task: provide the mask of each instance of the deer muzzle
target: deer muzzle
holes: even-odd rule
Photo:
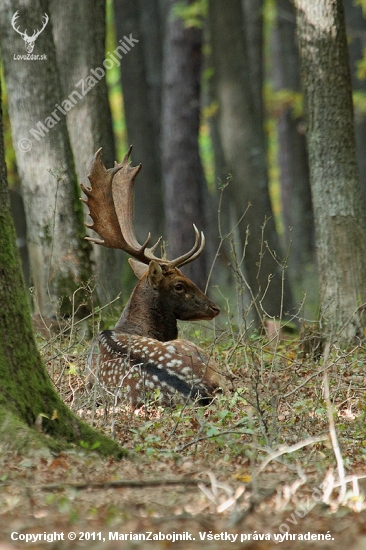
[[[220,308],[215,304],[211,304],[209,307],[209,309],[212,314],[212,318],[216,317],[220,312]]]

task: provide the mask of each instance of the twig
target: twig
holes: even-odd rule
[[[344,480],[335,482],[334,485],[335,488],[341,486],[343,482],[346,483],[354,482],[352,481],[355,479],[357,479],[357,481],[361,479],[365,479],[366,477],[366,475],[361,475],[359,476],[355,475],[345,476]]]
[[[92,317],[97,313],[99,313],[103,310],[108,307],[119,299],[121,295],[121,292],[118,296],[105,305],[101,306],[95,311],[92,312],[81,319],[73,322],[73,326],[74,328],[81,323]],[[40,351],[42,352],[44,348],[49,346],[59,339],[61,335],[66,333],[70,329],[66,326],[56,335],[50,340],[40,347]],[[56,355],[47,361],[51,361],[63,353],[61,352]],[[66,351],[72,347],[73,346],[69,346]],[[45,324],[44,320],[43,321]]]
[[[329,364],[328,365],[326,361],[324,361],[325,366],[311,375],[303,382],[293,390],[282,396],[282,399],[285,399],[298,391],[303,387],[313,378],[326,371],[333,366],[334,366],[342,359],[344,359],[353,354],[360,346],[360,344],[359,344],[349,352],[337,358],[336,360]]]
[[[217,438],[223,435],[233,434],[240,435],[244,435],[246,434],[253,435],[253,431],[242,431],[229,430],[225,431],[219,432],[218,433],[210,435],[211,436],[204,436],[196,439],[186,444],[179,448],[174,450],[175,454],[181,452],[187,448],[200,442],[206,440],[210,439]]]
[[[326,405],[328,418],[329,429],[329,433],[334,453],[337,463],[338,474],[341,488],[338,500],[341,503],[343,500],[346,493],[345,471],[344,466],[342,455],[340,449],[336,432],[334,419],[332,406],[330,400],[329,384],[328,379],[327,372],[325,372],[323,377],[324,397]],[[324,359],[325,364],[328,360],[330,347],[328,343],[325,352]]]
[[[270,454],[261,464],[258,468],[255,475],[257,475],[273,460],[284,454],[291,453],[305,446],[320,442],[328,439],[328,434],[325,435],[315,436],[307,439],[290,446],[285,446]]]
[[[36,488],[45,491],[51,491],[68,488],[77,489],[93,489],[124,488],[141,488],[161,486],[169,486],[178,485],[189,486],[191,485],[196,486],[200,483],[209,484],[210,482],[197,479],[188,478],[186,479],[162,479],[140,480],[141,481],[133,480],[124,480],[100,482],[61,483],[48,484],[39,486]]]

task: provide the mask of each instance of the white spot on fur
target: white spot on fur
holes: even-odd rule
[[[182,374],[188,375],[192,374],[192,369],[189,367],[185,367],[181,370]]]

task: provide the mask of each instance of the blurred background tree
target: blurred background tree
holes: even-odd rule
[[[160,147],[162,88],[162,68],[163,28],[158,0],[146,1],[115,0],[114,5],[116,44],[132,34],[133,38],[138,41],[123,58],[120,65],[120,75],[123,91],[124,112],[128,143],[133,145],[132,158],[135,165],[141,163],[143,167],[135,191],[135,228],[138,239],[143,242],[150,231],[155,242],[164,230],[164,217]]]
[[[355,115],[355,125],[357,149],[357,156],[359,168],[362,194],[365,206],[366,208],[366,156],[364,152],[366,148],[366,60],[365,56],[366,48],[366,21],[362,7],[363,3],[352,0],[344,0],[344,4],[346,23],[352,82],[352,86],[354,93]]]
[[[91,68],[100,67],[104,70],[103,63],[105,57],[106,35],[106,7],[105,0],[96,0],[91,10],[90,0],[83,0],[76,2],[69,0],[62,2],[51,0],[49,8],[53,27],[53,34],[56,48],[57,64],[59,70],[62,93],[62,97],[68,97],[74,90],[77,83],[88,75]],[[76,172],[79,183],[88,183],[87,177],[89,173],[90,161],[97,149],[103,147],[102,157],[106,166],[112,166],[116,156],[112,117],[108,96],[108,89],[105,77],[101,79],[66,115],[67,125],[73,152]],[[121,282],[122,256],[117,250],[100,247],[92,247],[93,270],[97,283],[96,287],[100,302],[105,303],[114,299],[120,291]],[[90,229],[88,235],[93,233]]]
[[[297,288],[305,288],[307,269],[314,261],[314,229],[306,141],[306,126],[301,101],[300,59],[296,39],[296,21],[295,10],[292,0],[277,0],[277,7],[273,35],[273,93],[277,100],[278,163],[280,172],[281,190],[281,205],[283,221],[284,235],[286,242],[291,242],[291,253],[289,257],[289,267],[293,282]]]
[[[25,43],[12,27],[11,22],[17,10],[16,2],[9,0],[0,5],[1,44],[11,125],[27,223],[27,240],[32,282],[34,287],[37,306],[41,314],[50,317],[60,310],[66,313],[71,312],[70,299],[77,288],[90,277],[90,246],[83,240],[84,232],[81,207],[77,200],[78,194],[74,162],[65,117],[61,115],[59,122],[50,116],[62,99],[62,95],[51,23],[47,23],[37,39],[37,45],[42,52],[47,52],[47,61],[37,63],[22,59],[14,60],[15,52],[26,54]],[[49,9],[48,2],[40,0],[36,2],[27,1],[22,4],[22,19],[16,21],[16,26],[23,32],[27,29],[41,29]],[[28,131],[33,128],[38,133],[38,137],[32,136]],[[52,132],[53,126],[58,128]]]

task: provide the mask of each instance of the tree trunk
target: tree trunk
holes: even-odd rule
[[[67,98],[75,89],[80,91],[77,83],[89,77],[90,89],[67,114],[67,123],[75,164],[78,181],[90,185],[87,178],[93,156],[97,149],[103,147],[102,157],[106,166],[111,167],[116,159],[114,143],[113,129],[106,80],[103,74],[107,69],[102,65],[105,58],[105,0],[78,0],[66,0],[62,2],[51,0],[50,7],[58,65],[62,87],[62,97]],[[103,304],[111,300],[121,291],[121,275],[123,259],[122,254],[118,251],[101,247],[93,247],[94,270],[97,280],[97,288],[99,299]],[[94,85],[91,79],[97,74]],[[94,233],[89,229],[88,234]],[[107,54],[107,59],[111,59]]]
[[[291,292],[287,279],[282,289],[282,270],[266,247],[266,241],[270,250],[275,252],[278,258],[282,258],[269,198],[266,159],[266,152],[263,123],[258,123],[250,86],[250,75],[241,2],[237,0],[224,3],[219,0],[210,0],[209,5],[209,16],[211,43],[215,68],[215,75],[217,94],[219,101],[219,122],[222,142],[228,168],[234,175],[229,187],[238,220],[250,202],[251,206],[240,226],[242,247],[246,241],[246,230],[249,226],[249,239],[246,247],[244,260],[248,281],[255,301],[258,316],[281,316],[293,308]],[[266,218],[264,236],[261,230]]]
[[[162,51],[164,31],[163,28],[163,23],[159,7],[159,0],[153,0],[146,2],[145,0],[138,0],[139,6],[139,16],[145,72],[148,95],[149,110],[154,134],[154,141],[157,155],[160,154],[161,114],[162,88],[162,64],[163,56]],[[159,157],[156,160],[158,166],[160,179],[161,182],[161,169]],[[160,190],[162,197],[162,190]]]
[[[156,1],[144,2],[144,6],[140,3],[127,0],[115,0],[114,5],[117,40],[122,42],[125,36],[129,37],[131,33],[133,38],[138,41],[124,57],[121,61],[121,76],[128,141],[134,146],[132,156],[134,163],[141,163],[143,167],[135,191],[135,223],[136,234],[142,243],[150,231],[152,235],[152,240],[156,240],[162,233],[164,222],[161,175],[159,132],[159,124],[155,116],[159,116],[159,103],[158,99],[159,81],[161,73],[161,58],[158,52],[150,53],[149,61],[146,67],[145,60],[147,44],[151,37],[148,38],[142,34],[140,22],[140,8],[153,11]],[[157,12],[151,23],[157,24],[158,18]],[[154,79],[154,90],[148,89]],[[144,22],[144,30],[147,22]],[[155,62],[156,66],[152,68]]]
[[[42,314],[49,317],[55,314],[59,308],[58,300],[62,298],[61,313],[68,313],[71,309],[71,303],[65,296],[70,297],[82,281],[86,281],[90,274],[89,245],[82,239],[85,235],[81,205],[79,201],[73,159],[68,136],[65,117],[57,106],[61,103],[61,109],[68,108],[62,101],[50,20],[34,44],[34,56],[46,55],[48,59],[18,59],[22,55],[26,55],[25,43],[12,27],[11,20],[18,6],[14,0],[5,0],[0,6],[1,44],[9,103],[9,109],[14,146],[16,153],[27,220],[29,255],[38,308]],[[16,25],[22,32],[26,30],[32,35],[32,29],[41,29],[43,14],[48,13],[48,3],[43,0],[25,0],[22,5]]]
[[[56,449],[60,449],[67,443],[80,444],[81,440],[88,443],[89,449],[99,443],[98,451],[105,455],[112,454],[120,458],[125,452],[116,443],[98,433],[71,413],[55,392],[39,355],[34,339],[19,258],[15,244],[15,231],[11,220],[9,198],[7,187],[4,152],[1,102],[1,84],[0,87],[0,267],[0,425],[1,441],[24,452],[24,445],[36,443]],[[44,437],[34,429],[35,421],[42,418],[42,432],[49,437]]]
[[[19,254],[21,259],[22,271],[25,283],[27,289],[29,289],[31,285],[30,272],[29,259],[27,243],[27,236],[26,219],[23,200],[19,189],[15,188],[9,190],[11,215],[16,233],[16,241]]]
[[[353,91],[366,93],[366,78],[360,79],[357,75],[357,63],[363,59],[366,46],[366,20],[363,14],[363,9],[361,5],[355,5],[354,0],[344,0],[344,4],[347,34],[348,38],[352,84]],[[366,157],[365,153],[366,147],[366,114],[356,108],[355,113],[355,129],[356,135],[357,155],[360,175],[361,189],[365,207],[366,207]]]
[[[307,132],[311,183],[316,231],[316,239],[321,290],[321,319],[325,334],[329,339],[337,337],[341,340],[349,341],[362,330],[365,321],[357,307],[366,302],[366,217],[362,204],[356,154],[351,83],[342,0],[318,0],[316,5],[304,0],[296,0],[298,33],[302,66],[303,87],[305,92],[308,127]]]
[[[205,226],[204,204],[205,200],[205,179],[199,153],[198,139],[200,116],[200,86],[202,51],[202,30],[194,27],[185,28],[183,20],[174,16],[174,7],[179,1],[169,0],[168,7],[166,29],[164,44],[162,113],[162,157],[166,226],[166,232],[169,244],[168,253],[169,257],[177,257],[192,246],[193,234],[193,222],[203,230]],[[203,253],[195,262],[188,265],[185,272],[199,287],[204,288],[207,278],[206,257]]]
[[[248,59],[249,80],[251,88],[251,94],[254,107],[255,113],[259,126],[263,126],[264,114],[263,88],[264,74],[263,49],[263,0],[242,0],[242,9],[244,13],[246,48]]]
[[[227,234],[231,229],[230,214],[230,201],[221,200],[220,221],[218,219],[218,215],[221,193],[221,187],[225,184],[228,172],[225,160],[218,123],[217,100],[213,77],[214,67],[210,49],[206,47],[203,63],[201,85],[201,119],[203,133],[208,131],[212,150],[213,174],[213,185],[208,183],[208,188],[206,196],[205,216],[206,226],[205,234],[206,240],[206,253],[210,267],[219,247],[220,246],[220,253],[216,261],[214,270],[210,274],[210,284],[216,286],[225,284],[227,289],[235,284],[233,274],[227,267],[229,254],[229,244],[225,241],[220,245],[219,236],[219,224],[223,235]],[[207,18],[203,32],[204,36],[204,44],[207,43]]]
[[[290,272],[296,282],[302,286],[306,266],[312,259],[314,248],[314,223],[312,209],[308,162],[305,129],[305,123],[302,116],[298,116],[291,103],[284,106],[278,117],[278,133],[279,163],[281,175],[281,193],[284,228],[286,243],[292,242],[289,264]],[[299,54],[296,39],[296,19],[294,7],[290,0],[277,0],[277,10],[276,25],[274,31],[274,87],[277,92],[282,90],[288,93],[297,94],[301,93],[301,84]]]

